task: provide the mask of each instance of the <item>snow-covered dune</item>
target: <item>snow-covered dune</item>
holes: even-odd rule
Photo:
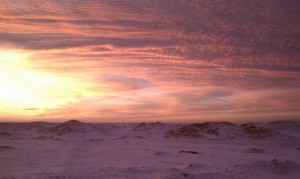
[[[71,120],[64,122],[65,123],[58,124],[54,126],[49,128],[45,128],[40,131],[42,132],[46,132],[54,134],[61,135],[73,133],[77,133],[80,132],[82,133],[87,132],[91,132],[98,131],[97,127],[91,124],[84,123],[77,120]]]
[[[270,123],[246,123],[241,125],[225,122],[209,122],[189,124],[147,123],[131,124],[91,124],[73,120],[62,123],[0,123],[0,179],[13,178],[76,178],[80,179],[93,178],[146,178],[183,179],[190,178],[194,179],[231,178],[272,178],[276,179],[287,178],[296,179],[300,178],[300,153],[299,122],[291,121],[278,121]]]
[[[212,122],[196,123],[192,124],[182,125],[174,129],[170,130],[166,132],[166,137],[177,138],[203,138],[226,139],[242,138],[259,139],[271,139],[294,138],[300,138],[300,126],[298,122],[292,121],[278,121],[271,123],[247,123],[239,125],[227,122]]]

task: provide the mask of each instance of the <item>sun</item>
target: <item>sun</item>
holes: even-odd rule
[[[28,54],[18,52],[6,51],[0,51],[0,97],[1,101],[0,103],[2,106],[18,108],[23,107],[25,108],[30,107],[34,107],[42,105],[42,94],[47,87],[56,81],[55,77],[37,72],[30,68],[27,60]]]
[[[21,113],[25,115],[33,115],[42,112],[46,109],[54,108],[77,100],[78,96],[88,95],[86,89],[88,85],[55,73],[48,72],[34,67],[32,60],[28,60],[31,54],[29,53],[13,51],[0,51],[0,106],[1,110],[0,113]],[[25,109],[36,109],[34,110],[23,110]]]

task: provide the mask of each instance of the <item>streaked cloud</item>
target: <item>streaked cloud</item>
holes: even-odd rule
[[[6,118],[13,113],[22,120],[22,110],[27,117],[51,119],[79,118],[93,120],[168,120],[181,121],[185,120],[228,119],[239,120],[255,118],[259,119],[294,119],[300,117],[298,97],[300,80],[300,23],[299,2],[295,0],[284,1],[280,0],[258,0],[250,1],[238,0],[234,1],[226,0],[175,1],[171,0],[119,1],[110,0],[62,1],[50,0],[40,1],[26,0],[22,1],[2,0],[0,4],[0,50],[6,52],[13,51],[30,55],[22,69],[40,74],[50,74],[63,79],[64,85],[75,84],[69,91],[70,95],[58,92],[61,103],[56,103],[53,97],[51,107],[40,108],[36,106],[10,108],[9,112],[0,112],[0,118]],[[2,66],[7,65],[8,61],[0,61]],[[54,89],[49,89],[53,94]]]

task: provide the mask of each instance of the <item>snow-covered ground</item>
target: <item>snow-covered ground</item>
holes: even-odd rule
[[[135,178],[139,179],[148,178],[172,178],[176,179],[187,178],[199,178],[203,179],[210,178],[268,178],[272,179],[283,178],[296,179],[300,178],[300,122],[280,121],[269,123],[254,124],[250,123],[240,125],[224,122],[215,122],[192,124],[178,124],[152,123],[130,124],[89,124],[73,120],[63,123],[46,123],[42,122],[30,123],[0,123],[0,179],[23,178],[75,179],[118,178]]]

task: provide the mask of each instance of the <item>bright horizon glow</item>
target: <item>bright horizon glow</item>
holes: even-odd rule
[[[3,112],[10,116],[21,110],[25,110],[22,113],[26,115],[34,116],[42,112],[46,109],[57,108],[57,107],[77,100],[78,96],[88,96],[95,93],[87,91],[88,84],[75,81],[73,79],[52,73],[35,70],[32,64],[28,59],[30,54],[15,51],[6,51],[2,50],[0,53],[1,58],[0,61],[0,108],[7,109]]]

